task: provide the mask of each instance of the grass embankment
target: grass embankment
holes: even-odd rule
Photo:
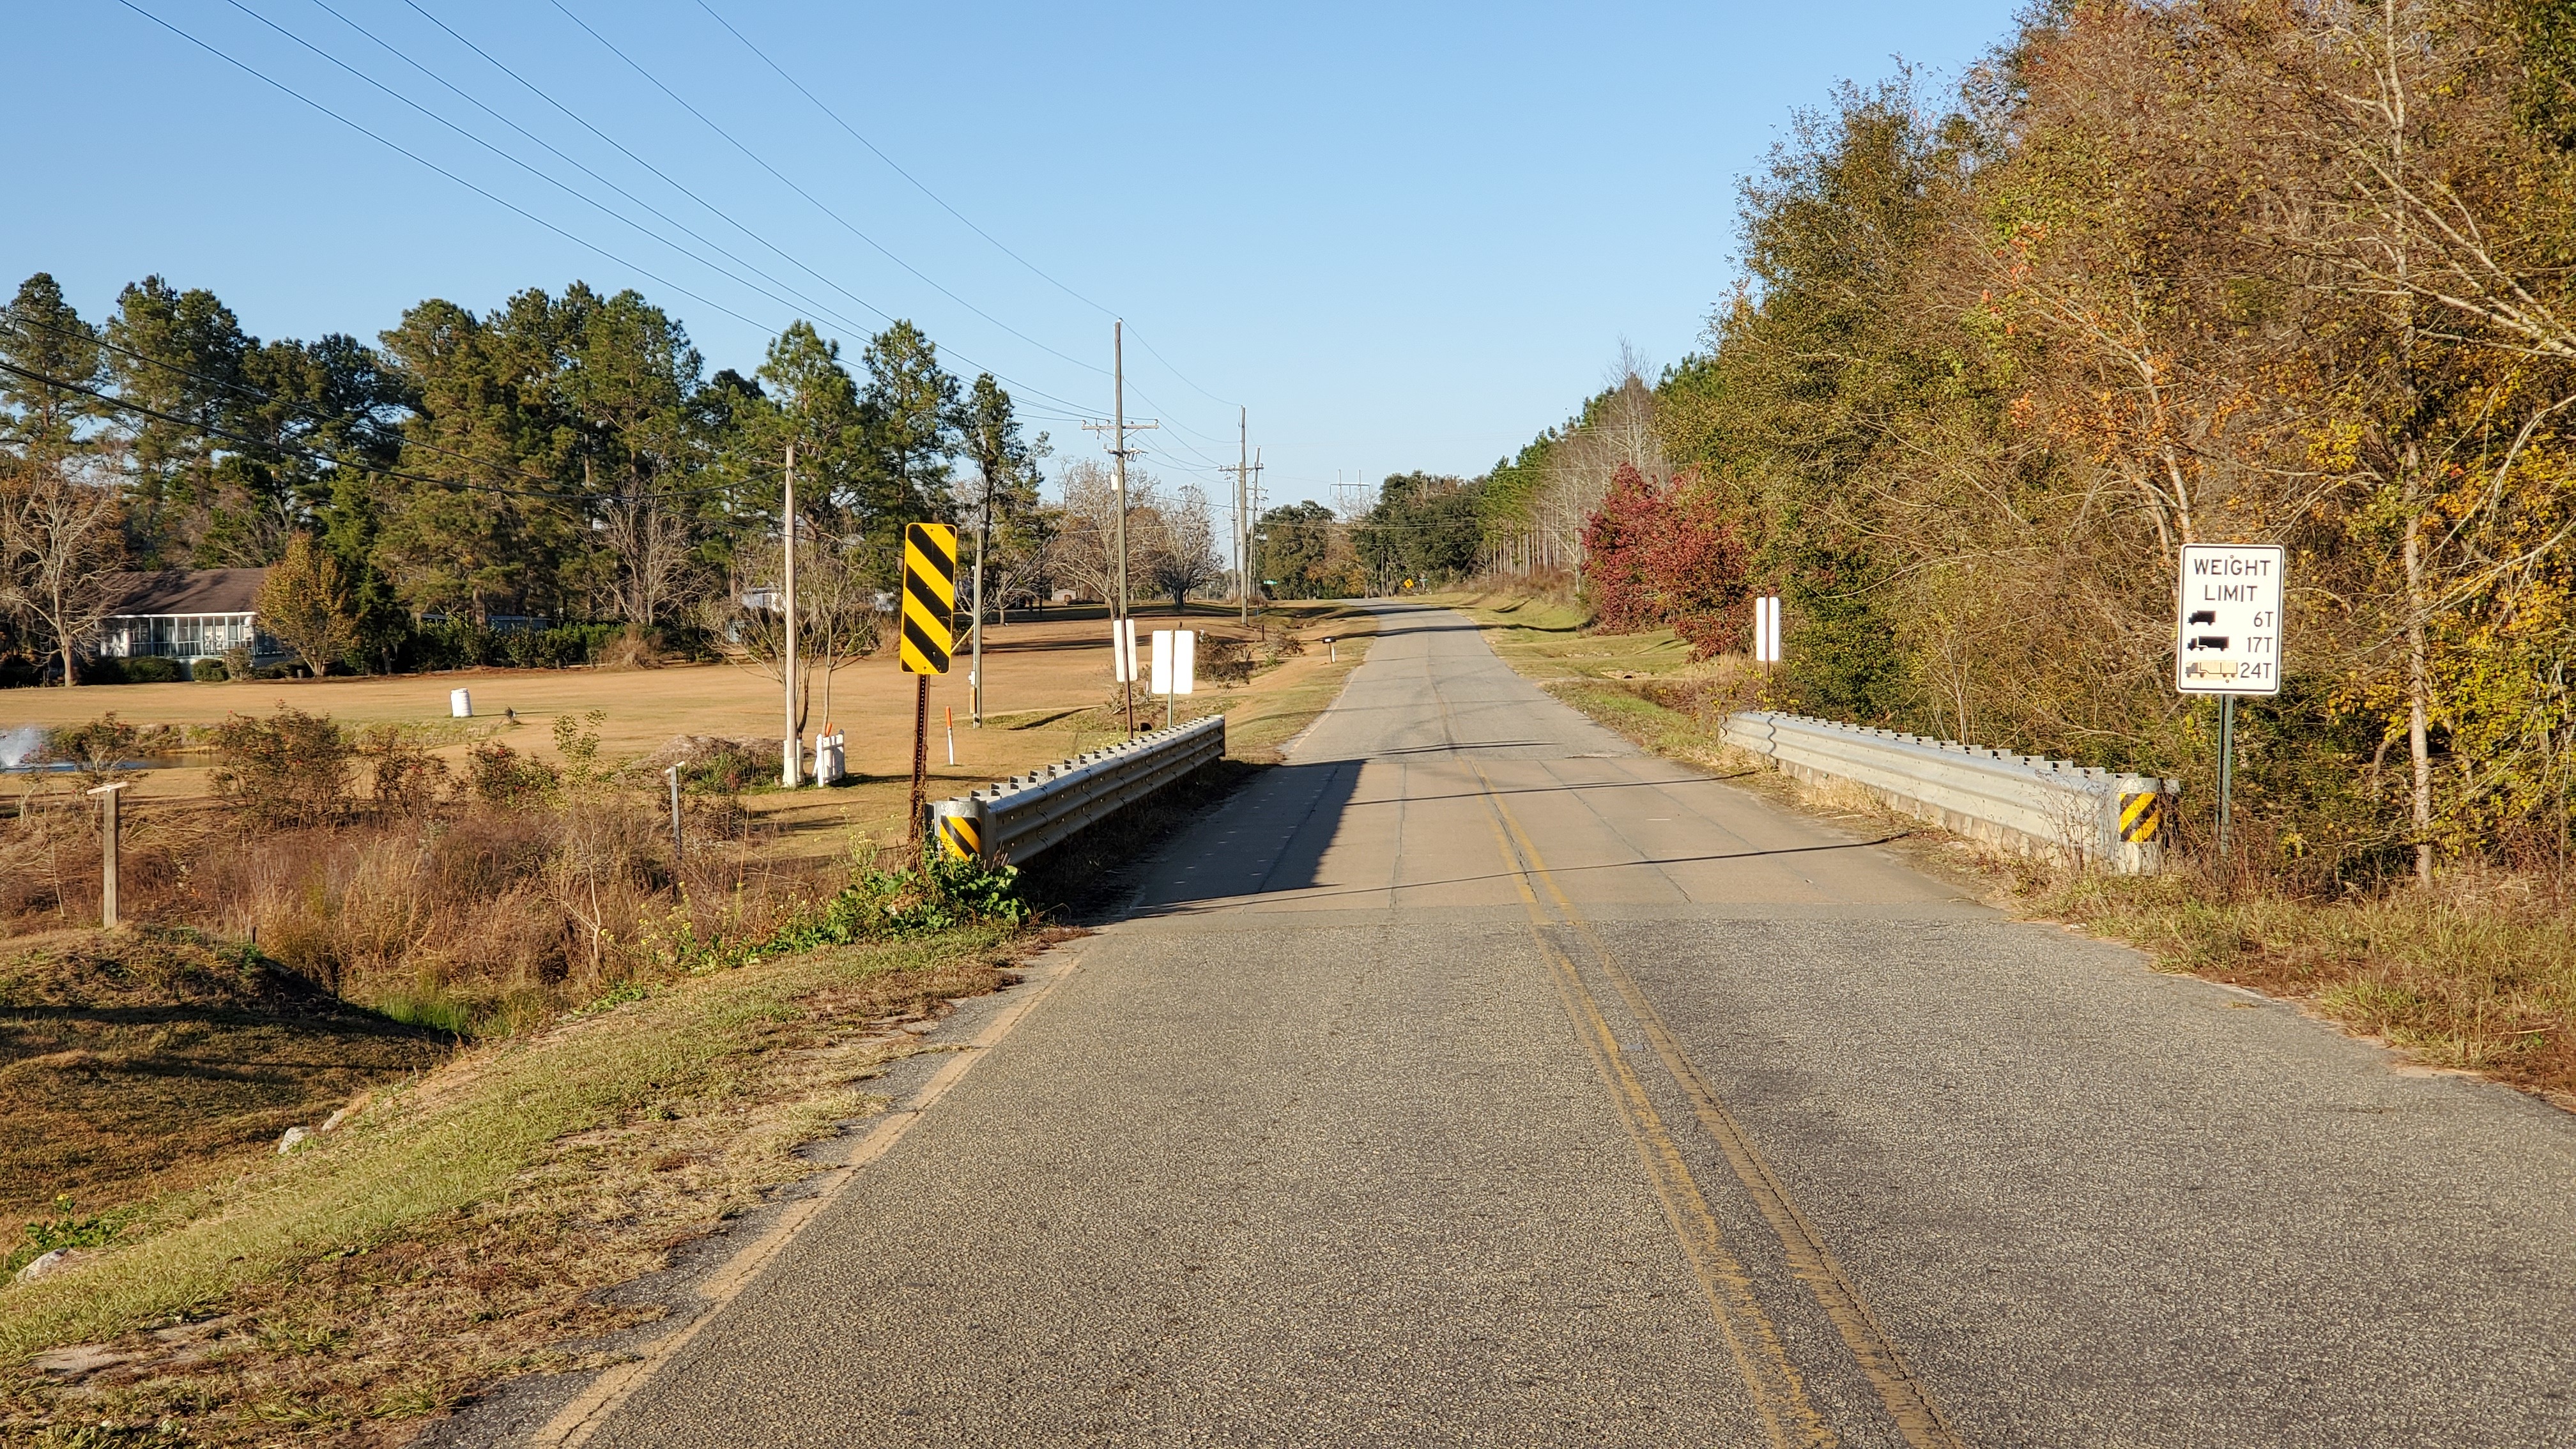
[[[441,1069],[375,1091],[337,1130],[214,1184],[139,1203],[105,1252],[0,1296],[0,1437],[35,1443],[263,1442],[290,1428],[315,1443],[391,1443],[394,1426],[442,1411],[497,1377],[573,1364],[558,1345],[650,1314],[600,1303],[594,1291],[657,1269],[671,1249],[753,1204],[765,1190],[810,1171],[793,1149],[875,1109],[862,1084],[887,1057],[916,1050],[913,1035],[884,1026],[1001,983],[1011,946],[1005,928],[984,926],[899,942],[820,949],[666,984],[646,995],[524,1037],[466,1050]],[[48,1367],[30,1356],[76,1343],[94,1350]]]
[[[1669,630],[1619,636],[1586,632],[1581,612],[1565,602],[1471,593],[1428,599],[1468,614],[1507,663],[1589,717],[1653,752],[1693,763],[1811,811],[1879,821],[1911,831],[1935,863],[1982,880],[1996,902],[2026,917],[2064,921],[2147,950],[2161,968],[2262,990],[2437,1068],[2476,1072],[2538,1093],[2576,1110],[2576,907],[2565,882],[2456,865],[2432,892],[2402,886],[2378,893],[2318,894],[2287,871],[2258,866],[2231,869],[2183,856],[2157,877],[2068,876],[1876,808],[1860,791],[1800,785],[1721,741],[1718,727],[1727,711],[1758,705],[1759,671],[1737,656],[1696,662]]]
[[[192,932],[137,935],[62,932],[20,943],[0,964],[0,1216],[0,1224],[40,1211],[65,1220],[29,1241],[0,1247],[0,1273],[13,1272],[57,1238],[93,1237],[106,1224],[57,1205],[129,1202],[203,1182],[242,1154],[271,1148],[288,1127],[316,1125],[370,1083],[427,1069],[449,1057],[454,1038],[350,1005],[250,953],[221,951]]]

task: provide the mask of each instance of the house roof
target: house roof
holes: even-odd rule
[[[169,570],[115,573],[108,577],[109,617],[254,613],[256,597],[268,571],[264,567],[201,570]]]

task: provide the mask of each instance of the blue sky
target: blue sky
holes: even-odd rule
[[[634,286],[684,319],[711,366],[751,369],[775,329],[804,314],[855,349],[883,313],[917,320],[961,371],[995,370],[1066,455],[1098,446],[1077,419],[1107,416],[1110,316],[1129,319],[1129,415],[1164,419],[1147,466],[1210,485],[1235,455],[1237,402],[1248,407],[1270,498],[1326,497],[1335,478],[1413,469],[1476,473],[1597,389],[1624,339],[1659,364],[1685,354],[1733,277],[1735,180],[1759,161],[1792,111],[1909,61],[1949,78],[2005,35],[2015,6],[1990,0],[1922,4],[1323,7],[759,4],[744,0],[522,0],[136,0],[132,3],[416,154],[411,160],[200,49],[118,0],[17,8],[11,19],[14,186],[0,217],[0,271],[54,273],[86,316],[103,315],[121,284],[149,273],[217,291],[260,336],[372,335],[427,295],[487,309],[526,285]],[[742,260],[729,262],[461,99],[460,90]],[[713,18],[729,22],[894,164],[863,147]],[[291,34],[492,144],[487,150],[297,43]],[[440,30],[432,16],[532,83],[540,97]],[[592,206],[495,154],[508,153],[602,203]]]

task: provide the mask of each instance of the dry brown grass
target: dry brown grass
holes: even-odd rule
[[[2298,1001],[2320,1015],[2442,1068],[2472,1071],[2542,1093],[2576,1109],[2576,918],[2564,880],[2458,864],[2427,891],[2408,886],[2320,899],[2287,889],[2266,874],[2187,861],[2161,877],[2077,877],[2052,880],[2024,895],[2027,908],[2145,948],[2165,966]]]
[[[211,803],[169,804],[139,815],[120,855],[122,912],[129,921],[198,932],[257,952],[340,997],[454,1031],[505,1031],[667,966],[663,941],[684,927],[701,940],[758,932],[781,911],[839,879],[826,861],[765,859],[727,801],[694,801],[684,828],[693,845],[685,862],[674,860],[660,803],[640,791],[606,790],[515,807],[464,800],[417,814],[369,811],[343,824],[267,830]],[[93,921],[100,849],[95,817],[66,801],[21,821],[0,821],[0,937]]]
[[[188,1160],[193,1173],[80,1179],[83,1213],[113,1207],[109,1251],[32,1285],[0,1290],[0,1439],[49,1443],[159,1443],[163,1424],[190,1443],[391,1443],[494,1377],[569,1363],[560,1344],[628,1321],[594,1292],[660,1266],[670,1249],[804,1171],[792,1149],[870,1108],[857,1081],[914,1040],[870,1025],[993,986],[1010,943],[999,926],[925,940],[761,959],[774,929],[844,882],[858,858],[888,864],[860,827],[901,782],[783,795],[692,801],[687,859],[672,858],[659,794],[638,789],[609,752],[550,753],[478,723],[451,738],[415,720],[412,743],[453,753],[506,739],[570,782],[511,804],[476,798],[356,800],[293,811],[294,826],[159,775],[128,818],[123,895],[142,932],[91,933],[99,840],[88,805],[58,788],[23,819],[0,820],[0,930],[155,972],[200,1017],[222,1008],[173,963],[266,972],[272,988],[387,1040],[445,1052],[453,1040],[399,1022],[474,1032],[456,1060],[415,1080],[411,1061],[365,1057],[324,1034],[235,1034],[232,1048],[291,1077],[204,1140],[188,1135],[202,1102],[135,1098],[115,1158]],[[1299,650],[1279,624],[1253,686],[1200,697],[1234,713],[1237,750],[1266,754],[1331,701],[1362,651]],[[984,731],[982,756],[1033,763],[1112,736],[1098,680],[1079,696]],[[80,1147],[58,1112],[21,1153],[11,1201],[47,1203]],[[135,1071],[181,1067],[200,1020],[118,1041]],[[354,1095],[365,1107],[345,1128],[283,1159],[269,1147],[289,1117],[306,1126]],[[113,1360],[74,1374],[28,1370],[27,1354],[85,1342]],[[1319,606],[1287,622],[1344,634],[1366,629]],[[396,1021],[328,1004],[328,993],[381,1008]],[[679,733],[745,733],[702,715]],[[1090,862],[1057,873],[1075,899]],[[460,755],[447,777],[462,787],[473,763]],[[938,776],[990,778],[971,763]]]
[[[883,1027],[1000,983],[1013,947],[984,930],[922,942],[819,951],[676,984],[646,999],[468,1055],[408,1091],[381,1093],[350,1126],[289,1158],[267,1157],[218,1189],[149,1205],[119,1247],[65,1275],[0,1293],[0,1438],[13,1443],[72,1443],[74,1428],[106,1421],[145,1434],[184,1431],[189,1444],[391,1445],[496,1378],[575,1365],[564,1345],[650,1316],[652,1310],[609,1305],[597,1291],[658,1269],[676,1249],[811,1170],[794,1149],[874,1110],[863,1084],[887,1058],[919,1050],[912,1035]],[[25,1365],[31,1351],[65,1342],[96,1346],[107,1361],[87,1372],[51,1373]]]

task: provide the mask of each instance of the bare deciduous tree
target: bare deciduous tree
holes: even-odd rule
[[[843,540],[809,533],[800,542],[796,560],[797,674],[796,728],[800,738],[810,731],[818,682],[822,721],[830,722],[834,678],[839,671],[875,653],[882,643],[885,623],[861,553]],[[785,678],[786,631],[779,547],[773,539],[738,556],[727,594],[701,602],[696,612],[718,649],[730,663],[783,683]]]
[[[0,603],[60,659],[66,687],[77,683],[77,650],[104,617],[109,602],[109,576],[123,557],[118,498],[112,488],[64,477],[60,468],[49,468],[24,481],[16,490],[0,498]]]
[[[1056,573],[1080,592],[1107,601],[1116,595],[1118,505],[1111,468],[1095,459],[1076,459],[1068,464],[1058,479],[1062,530],[1055,547]],[[1127,471],[1127,573],[1131,596],[1148,577],[1141,571],[1160,529],[1161,504],[1159,482],[1143,469],[1131,466]]]
[[[1175,614],[1183,613],[1187,596],[1217,584],[1226,577],[1226,564],[1216,547],[1213,521],[1207,498],[1197,486],[1183,486],[1170,504],[1156,508],[1144,558],[1145,573],[1156,592],[1172,597]]]

